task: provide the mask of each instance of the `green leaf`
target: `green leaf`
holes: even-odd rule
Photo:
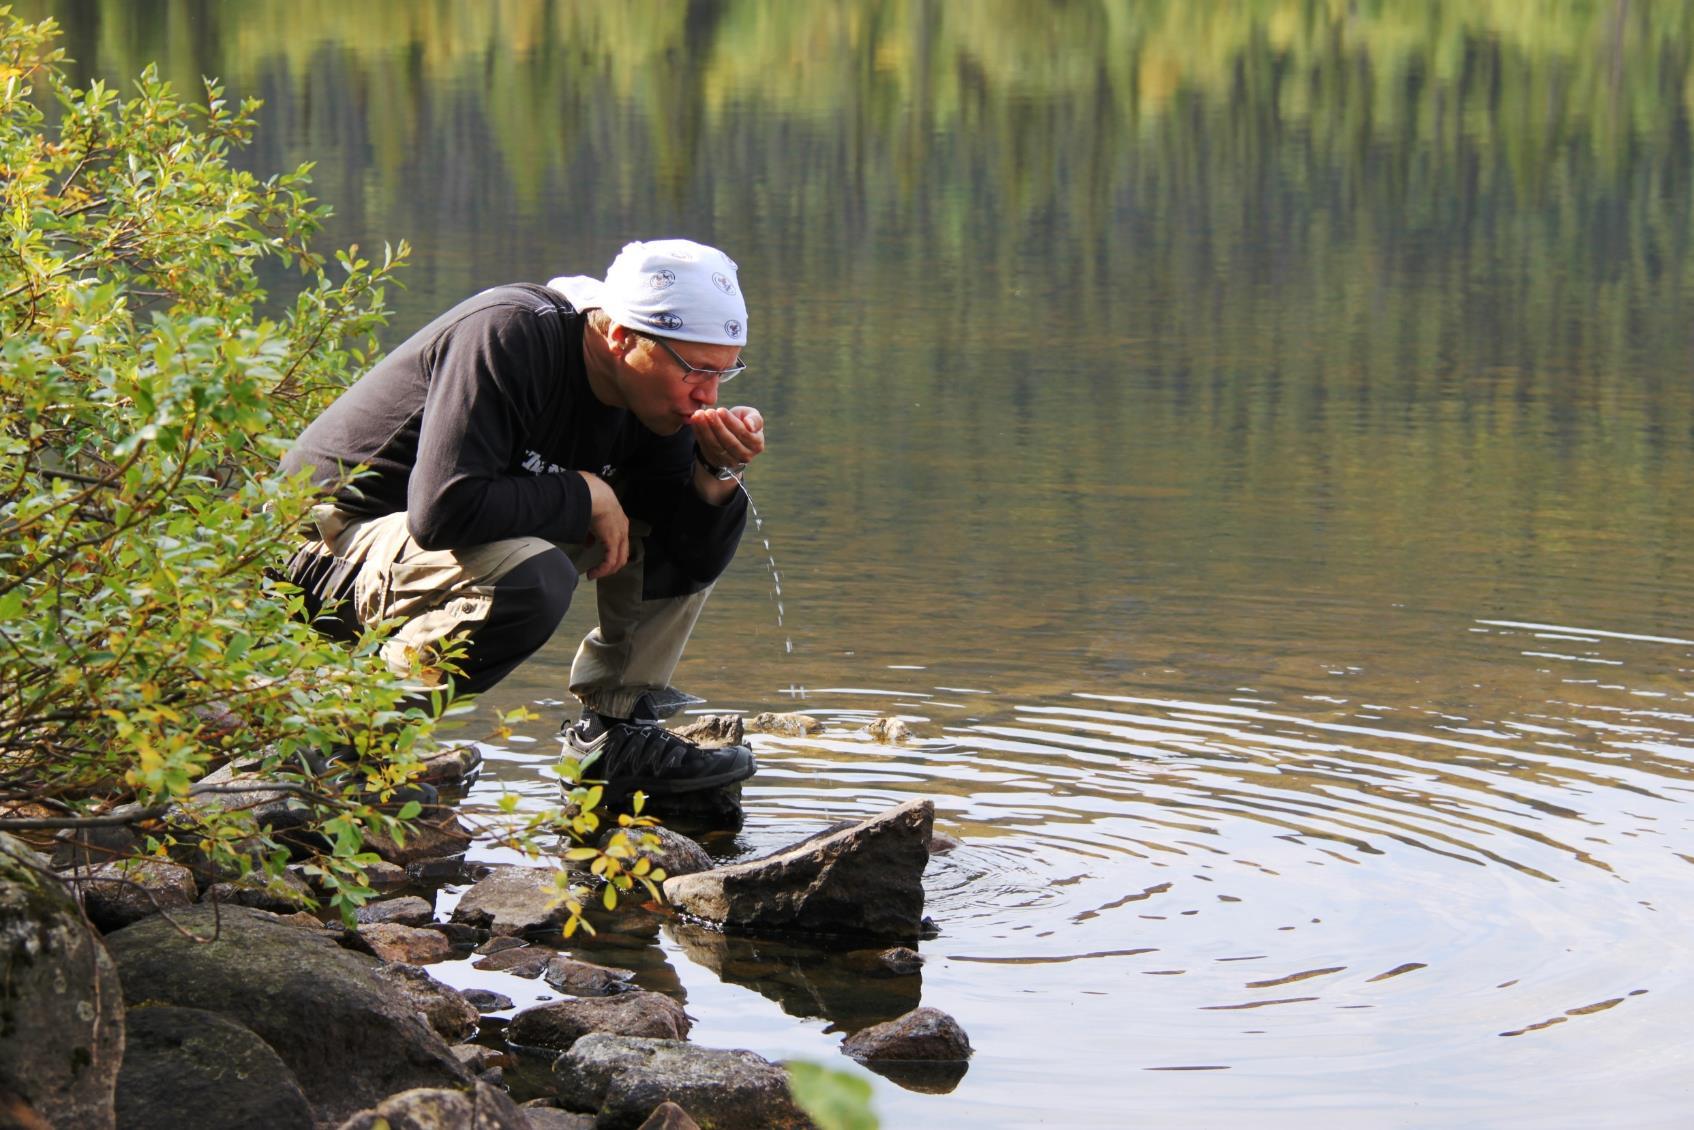
[[[785,1063],[789,1076],[791,1092],[796,1102],[821,1130],[877,1130],[879,1124],[871,1106],[872,1088],[866,1080],[843,1071],[806,1061],[795,1060]]]

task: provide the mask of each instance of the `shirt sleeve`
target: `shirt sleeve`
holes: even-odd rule
[[[525,422],[537,418],[540,383],[556,364],[531,312],[515,307],[497,306],[475,311],[445,329],[436,342],[421,424],[416,460],[407,487],[408,529],[426,550],[474,545],[509,537],[538,536],[554,541],[577,542],[586,538],[591,502],[587,483],[574,471],[534,474],[510,473],[526,436]]]
[[[748,498],[739,489],[722,506],[707,502],[693,487],[694,440],[691,429],[685,428],[671,437],[657,437],[634,424],[637,435],[626,481],[618,489],[627,513],[647,521],[654,529],[647,542],[643,595],[650,599],[698,591],[718,578],[733,559],[745,526]]]

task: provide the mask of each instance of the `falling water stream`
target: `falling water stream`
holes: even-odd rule
[[[785,614],[781,576],[774,558],[769,536],[764,532],[763,519],[753,498],[747,488],[743,475],[734,474],[735,481],[746,499],[755,525],[755,533],[761,540],[772,583],[771,598],[775,609],[776,625],[779,631],[784,631],[783,645],[785,654],[793,654],[793,639],[785,633]]]

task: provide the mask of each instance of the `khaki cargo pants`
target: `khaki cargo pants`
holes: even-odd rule
[[[478,694],[491,687],[549,640],[566,612],[579,577],[601,558],[602,546],[563,545],[534,537],[505,539],[463,549],[425,550],[409,534],[404,513],[360,519],[325,503],[312,511],[317,537],[307,542],[289,563],[288,576],[308,592],[308,613],[331,634],[353,634],[361,627],[396,619],[404,621],[382,646],[382,658],[391,671],[402,676],[433,668],[443,643],[453,638],[469,641],[454,683],[459,694]],[[631,520],[630,559],[623,569],[596,582],[599,624],[578,646],[568,685],[587,707],[612,716],[628,717],[637,698],[646,693],[662,716],[696,700],[672,688],[673,674],[712,586],[684,596],[643,599],[645,523]]]

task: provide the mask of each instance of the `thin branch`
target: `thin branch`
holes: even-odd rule
[[[161,805],[147,808],[131,814],[81,817],[23,817],[0,818],[0,831],[37,830],[76,828],[118,827],[158,818],[169,812],[169,806]]]

